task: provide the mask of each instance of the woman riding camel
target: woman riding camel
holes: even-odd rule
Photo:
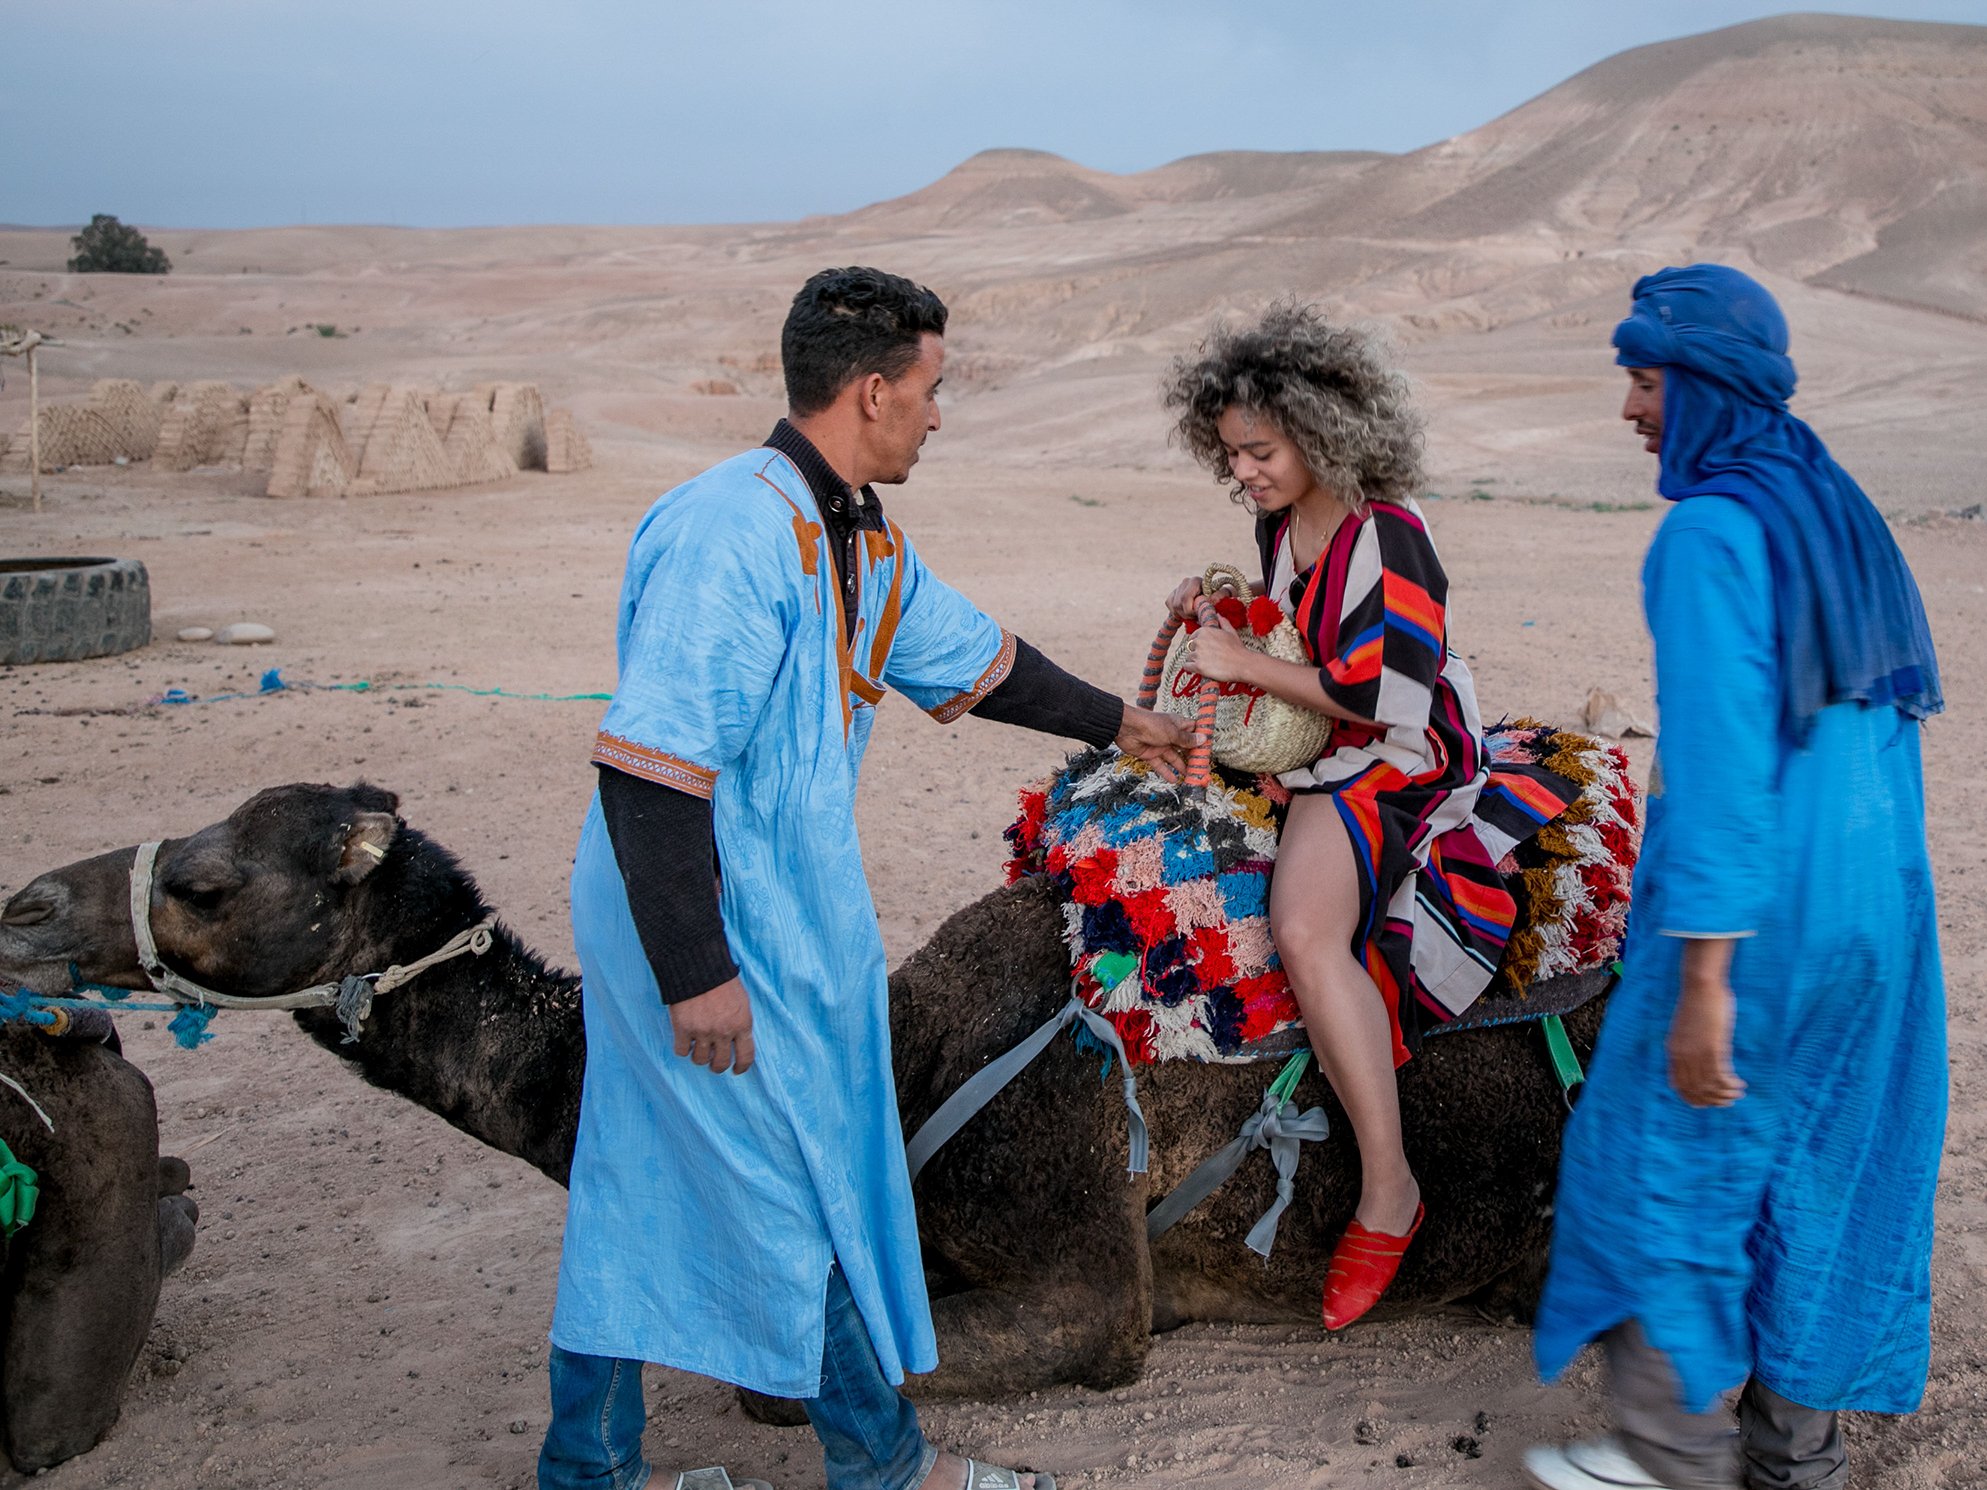
[[[1196,631],[1185,664],[1213,681],[1243,684],[1331,717],[1333,728],[1318,760],[1279,778],[1293,792],[1270,891],[1272,936],[1317,1057],[1351,1122],[1362,1160],[1362,1193],[1324,1282],[1323,1324],[1336,1331],[1364,1315],[1386,1291],[1425,1214],[1403,1143],[1394,1069],[1409,1059],[1425,1030],[1462,1014],[1494,977],[1517,911],[1497,863],[1573,800],[1571,784],[1537,769],[1501,776],[1493,787],[1472,678],[1447,637],[1448,583],[1419,508],[1421,426],[1404,382],[1362,333],[1329,323],[1307,305],[1279,304],[1246,330],[1220,330],[1171,370],[1164,396],[1180,442],[1253,513],[1266,592],[1294,619],[1310,661],[1286,662],[1247,649],[1229,628]],[[1173,613],[1191,619],[1201,579],[1184,579],[1168,601]]]

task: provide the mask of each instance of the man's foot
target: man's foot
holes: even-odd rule
[[[1055,1480],[1051,1475],[1000,1469],[947,1452],[941,1452],[922,1484],[921,1490],[1054,1490]]]
[[[1522,1462],[1529,1481],[1540,1490],[1671,1490],[1664,1483],[1649,1475],[1611,1435],[1558,1447],[1536,1446],[1527,1451]]]
[[[673,1490],[774,1490],[768,1482],[757,1479],[733,1480],[722,1466],[713,1466],[697,1470],[679,1472],[671,1483]],[[660,1487],[662,1480],[653,1478],[648,1483]]]

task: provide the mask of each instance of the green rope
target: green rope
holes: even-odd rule
[[[1296,1086],[1308,1067],[1313,1053],[1305,1048],[1294,1053],[1286,1061],[1269,1089],[1269,1094],[1277,1098],[1277,1107],[1290,1100]]]
[[[0,1140],[0,1235],[10,1239],[33,1219],[38,1195],[38,1186],[36,1172],[17,1159],[4,1140]]]
[[[516,692],[499,687],[479,688],[464,685],[433,682],[392,684],[382,684],[362,680],[354,683],[324,685],[307,683],[284,683],[286,689],[321,691],[347,691],[358,692],[420,690],[460,692],[477,696],[489,696],[538,701],[612,701],[613,693],[587,693],[557,694],[542,692]]]

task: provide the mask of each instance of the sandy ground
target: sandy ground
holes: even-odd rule
[[[954,306],[945,426],[891,506],[937,569],[1067,666],[1127,691],[1176,576],[1251,551],[1246,519],[1167,449],[1155,381],[1214,315],[1293,289],[1392,333],[1429,412],[1430,519],[1454,581],[1454,633],[1487,708],[1572,723],[1592,685],[1653,713],[1636,573],[1658,513],[1651,464],[1623,425],[1605,337],[1636,275],[1697,251],[1758,268],[1787,306],[1804,381],[1798,403],[1897,525],[1939,638],[1951,711],[1926,729],[1928,784],[1951,1012],[1953,1114],[1939,1207],[1933,1380],[1916,1418],[1852,1422],[1860,1484],[1918,1490],[1987,1483],[1976,1426],[1987,1403],[1987,1047],[1987,808],[1976,763],[1987,757],[1987,524],[1948,515],[1978,503],[1987,324],[1976,217],[1908,217],[1892,161],[1810,141],[1791,165],[1768,159],[1791,135],[1753,122],[1761,87],[1667,83],[1669,103],[1629,118],[1603,165],[1572,173],[1618,86],[1592,83],[1391,166],[1323,159],[1288,192],[1260,157],[1104,183],[1048,157],[985,158],[913,198],[843,218],[735,229],[313,230],[154,233],[176,263],[169,279],[65,275],[63,234],[0,228],[0,319],[61,337],[42,357],[45,397],[80,397],[98,376],[261,383],[295,372],[338,397],[376,379],[449,387],[522,377],[577,414],[600,459],[595,471],[442,494],[313,503],[267,501],[239,473],[97,469],[50,476],[46,513],[27,511],[25,477],[0,477],[0,554],[106,554],[143,559],[153,577],[155,644],[122,658],[0,671],[0,893],[73,858],[206,825],[267,784],[367,778],[401,793],[404,816],[458,852],[508,921],[555,962],[571,960],[565,890],[600,704],[479,697],[459,687],[574,694],[611,688],[614,604],[627,537],[653,495],[764,435],[778,413],[777,327],[794,286],[823,263],[873,262],[930,281]],[[544,1357],[564,1202],[556,1186],[358,1078],[278,1016],[222,1015],[211,1045],[183,1053],[154,1022],[128,1022],[127,1049],[157,1084],[164,1149],[189,1156],[204,1217],[195,1256],[166,1289],[118,1427],[97,1451],[48,1475],[49,1490],[528,1486],[547,1413]],[[1597,1424],[1594,1371],[1542,1388],[1522,1331],[1459,1312],[1348,1332],[1195,1325],[1159,1339],[1137,1385],[929,1409],[934,1435],[993,1459],[1052,1467],[1068,1487],[1514,1486],[1523,1446]],[[858,818],[892,958],[996,882],[1015,791],[1061,758],[1059,743],[975,720],[940,728],[900,701],[881,713]],[[1976,28],[1949,28],[1873,71],[1859,102],[1811,106],[1812,68],[1780,56],[1785,113],[1860,137],[1918,139],[1947,172],[1978,172]],[[649,1454],[671,1468],[722,1461],[792,1490],[822,1483],[812,1435],[746,1423],[723,1386],[653,1371]],[[164,691],[249,692],[271,666],[292,683],[453,684],[148,707]],[[248,651],[174,642],[178,628],[247,619],[274,626],[276,644]],[[0,432],[25,419],[25,378],[1,367]],[[1526,139],[1537,172],[1498,175]],[[1783,231],[1793,177],[1809,195]]]
[[[225,476],[107,472],[53,478],[45,516],[0,503],[0,549],[129,554],[152,570],[158,632],[249,617],[275,626],[279,642],[247,652],[162,641],[127,658],[1,672],[0,886],[107,846],[204,825],[265,783],[367,777],[402,793],[404,814],[460,853],[509,920],[553,959],[570,958],[563,879],[590,779],[584,760],[599,705],[481,698],[457,692],[299,693],[176,708],[141,707],[170,686],[205,694],[250,687],[272,665],[293,681],[441,682],[549,693],[609,688],[613,599],[626,534],[651,495],[697,465],[608,441],[601,470],[440,496],[282,506],[226,490]],[[117,1430],[98,1451],[49,1475],[50,1488],[527,1485],[546,1415],[543,1361],[564,1197],[554,1185],[410,1105],[372,1090],[277,1016],[224,1015],[209,1046],[183,1053],[149,1022],[126,1037],[158,1089],[164,1148],[191,1156],[204,1215],[196,1255],[167,1288]],[[1197,1325],[1157,1340],[1143,1381],[1110,1394],[1075,1390],[928,1411],[935,1434],[997,1458],[1054,1467],[1069,1485],[1452,1486],[1513,1483],[1522,1446],[1595,1421],[1592,1371],[1555,1390],[1533,1380],[1524,1332],[1458,1313],[1326,1337],[1312,1330]],[[1982,1477],[1972,1431],[1987,1374],[1987,1342],[1973,1306],[1985,1271],[1981,1012],[1987,984],[1987,822],[1961,771],[1987,747],[1978,713],[1987,605],[1987,525],[1937,518],[1900,529],[1939,631],[1954,710],[1927,732],[1952,1018],[1955,1112],[1939,1217],[1937,1342],[1931,1396],[1917,1419],[1855,1424],[1864,1484],[1933,1487]],[[1096,680],[1125,685],[1138,664],[1157,595],[1186,558],[1247,555],[1246,527],[1217,492],[1190,478],[1109,470],[1010,473],[948,460],[943,433],[892,505],[936,566],[1046,649]],[[1591,683],[1649,709],[1648,654],[1633,600],[1637,560],[1658,515],[1628,490],[1612,512],[1503,495],[1430,506],[1460,599],[1457,629],[1488,707],[1570,720]],[[914,948],[942,916],[994,883],[1014,788],[1058,759],[1056,743],[976,720],[942,728],[899,705],[885,710],[868,770],[861,831],[892,957]],[[812,1438],[746,1423],[722,1386],[656,1370],[649,1452],[664,1466],[723,1461],[789,1488],[821,1483]]]

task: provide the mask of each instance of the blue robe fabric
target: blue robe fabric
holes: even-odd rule
[[[572,918],[583,980],[588,1061],[551,1340],[569,1351],[658,1362],[784,1397],[817,1395],[830,1262],[839,1261],[890,1381],[937,1364],[893,1081],[885,957],[852,818],[861,754],[886,686],[945,721],[959,716],[1007,676],[1014,638],[926,570],[897,526],[863,536],[854,642],[845,644],[840,592],[819,512],[801,474],[785,456],[763,448],[725,462],[656,501],[631,543],[618,620],[619,681],[593,759],[712,800],[726,938],[753,1005],[756,1064],[746,1076],[716,1075],[674,1054],[668,1015],[637,934],[596,797],[584,821],[572,878]]]
[[[1630,1317],[1674,1363],[1693,1411],[1752,1376],[1807,1407],[1907,1412],[1919,1403],[1927,1373],[1933,1202],[1948,1098],[1944,998],[1925,825],[1918,724],[1895,709],[1842,702],[1821,709],[1798,747],[1778,728],[1783,694],[1769,552],[1761,522],[1737,501],[1703,495],[1678,504],[1659,529],[1642,576],[1654,644],[1661,723],[1622,982],[1610,1001],[1584,1095],[1566,1133],[1550,1266],[1534,1337],[1540,1371],[1556,1377],[1585,1343]],[[1748,1090],[1728,1109],[1692,1109],[1670,1087],[1665,1043],[1679,992],[1683,938],[1735,936],[1733,1062]]]

